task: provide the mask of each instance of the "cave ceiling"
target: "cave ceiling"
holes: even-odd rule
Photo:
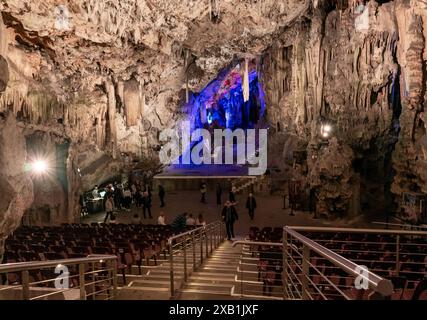
[[[55,93],[65,100],[72,95],[80,95],[94,91],[105,77],[111,77],[114,81],[125,80],[134,77],[145,87],[147,100],[164,90],[178,91],[184,88],[187,76],[190,90],[199,91],[223,68],[233,59],[249,55],[258,56],[289,26],[302,18],[309,10],[309,0],[266,1],[196,0],[88,0],[59,1],[55,0],[37,1],[1,0],[0,5],[5,25],[14,29],[14,46],[27,51],[40,53],[41,57],[32,60],[39,70],[38,79],[50,85]],[[56,74],[53,80],[52,71]]]

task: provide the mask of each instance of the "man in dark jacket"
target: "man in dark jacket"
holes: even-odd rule
[[[165,194],[165,190],[163,186],[161,185],[159,185],[158,188],[158,193],[160,201],[160,207],[164,207],[165,205],[164,200]]]
[[[151,218],[152,220],[151,209],[151,198],[148,192],[144,192],[143,194],[142,201],[143,208],[143,212],[144,220],[146,217],[146,212],[148,212],[150,220]]]
[[[228,241],[235,237],[234,234],[234,222],[239,219],[235,208],[231,202],[227,201],[223,209],[221,214],[222,218],[225,223],[226,227]]]
[[[248,210],[249,215],[251,220],[253,221],[254,217],[255,210],[257,206],[256,200],[253,195],[252,193],[253,192],[249,193],[246,203],[246,207]]]

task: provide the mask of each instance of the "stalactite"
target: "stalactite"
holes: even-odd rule
[[[135,126],[140,116],[141,95],[140,84],[136,79],[132,79],[125,82],[123,92],[123,97],[124,105],[126,120],[126,124],[128,127]]]
[[[191,62],[189,61],[190,55],[190,51],[187,49],[185,49],[185,58],[184,62],[185,70],[186,88],[186,103],[190,102],[189,101],[189,86],[188,81],[189,75],[188,77],[189,70],[189,66]]]
[[[116,106],[115,91],[113,83],[110,80],[105,82],[108,100],[108,107],[107,111],[108,115],[108,126],[107,137],[106,141],[109,145],[111,149],[112,156],[115,160],[117,153],[116,155],[117,149],[117,138],[116,115]]]
[[[249,74],[248,76],[249,68],[249,59],[247,58],[245,58],[244,63],[243,73],[242,82],[242,88],[244,100],[244,102],[247,102],[249,99]]]

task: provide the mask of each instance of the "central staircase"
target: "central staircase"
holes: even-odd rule
[[[187,252],[187,264],[188,280],[182,285],[184,270],[183,255],[174,256],[173,266],[174,272],[174,279],[176,291],[173,299],[184,300],[225,300],[254,298],[259,299],[282,299],[283,293],[277,292],[268,297],[263,295],[263,282],[259,280],[258,273],[259,258],[252,255],[249,246],[233,246],[233,242],[225,241],[205,259],[203,264],[194,270],[190,257]],[[118,299],[135,300],[145,300],[158,299],[163,300],[170,299],[170,265],[169,256],[167,255],[162,259],[158,259],[158,266],[144,267],[144,275],[128,275],[128,285],[123,287],[119,290]],[[197,253],[197,260],[201,254]]]

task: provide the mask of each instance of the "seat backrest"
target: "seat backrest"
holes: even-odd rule
[[[412,297],[411,300],[427,300],[427,279],[424,279],[419,282],[418,283],[415,289]]]

